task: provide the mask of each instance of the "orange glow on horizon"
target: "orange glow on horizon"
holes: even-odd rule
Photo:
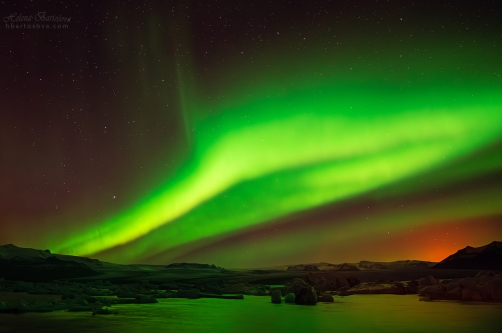
[[[359,251],[374,254],[382,257],[382,261],[391,261],[408,259],[412,259],[436,262],[441,261],[450,255],[467,246],[478,247],[488,244],[496,240],[500,241],[502,234],[502,227],[500,223],[500,217],[486,217],[468,220],[447,222],[437,225],[430,225],[419,228],[414,228],[402,233],[396,234],[383,239],[366,244],[365,248]],[[376,246],[376,251],[370,250],[367,245]]]

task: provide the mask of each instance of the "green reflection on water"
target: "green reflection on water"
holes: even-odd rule
[[[4,314],[0,316],[0,332],[55,332],[105,332],[109,333],[150,332],[273,332],[325,332],[333,330],[340,332],[448,332],[462,333],[473,332],[499,332],[502,325],[502,304],[443,302],[419,302],[416,295],[397,296],[393,295],[356,295],[348,297],[335,297],[335,303],[320,303],[316,306],[299,306],[288,304],[271,304],[269,297],[258,297],[248,296],[243,300],[200,299],[196,300],[176,299],[161,299],[159,304],[131,305],[117,305],[112,308],[119,311],[119,315],[103,316],[92,316],[88,313],[70,313],[66,312],[42,313],[29,313],[21,315],[8,315]]]

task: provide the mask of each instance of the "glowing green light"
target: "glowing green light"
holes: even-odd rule
[[[152,237],[165,250],[198,239],[243,228],[272,218],[347,198],[433,168],[454,158],[467,154],[499,137],[502,120],[499,104],[487,103],[488,97],[493,101],[493,95],[486,93],[480,99],[460,102],[461,106],[449,106],[452,98],[420,99],[420,94],[402,94],[397,102],[393,102],[393,95],[376,89],[374,94],[359,94],[346,89],[341,96],[336,87],[323,87],[323,93],[308,92],[263,99],[239,107],[222,110],[218,116],[198,125],[195,136],[195,148],[191,159],[175,178],[136,206],[112,219],[58,245],[54,250],[76,254],[94,253],[132,241],[164,225],[176,222],[168,232]],[[245,192],[253,188],[254,204],[245,211],[238,204],[213,207],[210,201],[221,193],[244,182],[255,182],[257,186],[248,185]],[[131,257],[158,247],[154,242],[136,246]],[[225,219],[207,220],[203,215],[220,208]],[[266,179],[275,174],[282,183],[259,184],[258,179]],[[192,219],[189,213],[196,208],[198,219]],[[455,100],[463,96],[461,91]]]

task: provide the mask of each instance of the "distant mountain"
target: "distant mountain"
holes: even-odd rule
[[[352,265],[345,263],[340,266],[339,270],[344,271],[359,271],[360,269],[353,265]]]
[[[297,270],[304,271],[319,271],[318,267],[316,265],[312,265],[306,264],[308,265],[301,264],[299,265],[288,266],[287,269],[289,271],[299,271]]]
[[[494,270],[502,269],[502,242],[496,241],[491,243],[477,248],[469,246],[456,252],[434,266],[435,269],[471,269]]]
[[[357,265],[359,269],[364,270],[394,270],[407,269],[424,268],[428,268],[434,265],[434,262],[415,260],[398,260],[400,261],[385,262],[360,261]]]
[[[192,263],[188,263],[182,262],[184,263],[172,263],[167,265],[166,268],[171,268],[190,269],[212,269],[225,270],[224,268],[217,266],[213,264],[208,264]]]
[[[23,248],[10,244],[0,246],[0,278],[4,278],[8,280],[20,280],[36,282],[49,282],[55,279],[63,279],[93,276],[100,274],[97,270],[104,265],[98,260],[89,258],[64,255],[51,254],[50,250],[39,250],[28,248]]]
[[[371,270],[397,270],[420,269],[432,267],[435,263],[426,261],[414,260],[399,260],[401,261],[385,262],[361,261],[358,263],[354,263],[332,264],[324,262],[318,263],[306,264],[292,265],[286,266],[286,270],[291,271],[348,271]]]

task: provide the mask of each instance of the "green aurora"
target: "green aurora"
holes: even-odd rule
[[[440,92],[423,90],[419,93],[372,87],[343,88],[334,83],[274,97],[263,97],[251,102],[222,110],[214,117],[197,126],[194,136],[195,146],[189,160],[174,178],[132,208],[99,225],[54,246],[54,251],[81,255],[97,253],[116,246],[131,243],[120,255],[121,261],[132,261],[212,236],[238,232],[256,224],[264,223],[273,219],[350,198],[381,187],[400,182],[421,173],[426,173],[448,162],[470,154],[500,139],[502,124],[502,96],[488,89],[471,94],[460,89]],[[483,166],[458,173],[455,179],[433,179],[434,184],[477,176]],[[501,214],[502,208],[494,202],[473,211],[478,214]],[[491,167],[500,167],[501,158],[486,160]],[[464,207],[462,211],[472,210],[480,204],[475,199],[472,206]]]
[[[31,218],[37,247],[49,247],[53,252],[89,256],[120,263],[165,263],[177,260],[211,262],[228,267],[264,265],[303,261],[436,259],[463,246],[450,240],[423,255],[426,244],[412,251],[397,244],[414,230],[431,231],[472,221],[478,229],[460,232],[470,246],[483,245],[502,236],[502,229],[494,220],[502,215],[502,187],[497,177],[502,170],[502,93],[499,35],[466,29],[463,20],[422,23],[414,11],[430,12],[427,5],[404,13],[355,22],[358,16],[374,17],[363,9],[349,9],[344,14],[320,13],[314,21],[292,8],[279,24],[270,19],[257,28],[261,10],[250,33],[244,20],[223,26],[225,34],[217,29],[220,16],[207,13],[202,5],[144,11],[139,17],[114,9],[116,21],[105,19],[96,34],[107,38],[95,48],[106,65],[119,64],[118,74],[107,74],[119,97],[87,93],[102,107],[91,115],[92,130],[101,133],[92,144],[95,150],[71,163],[85,169],[88,158],[109,162],[104,172],[110,180],[98,176],[56,212],[47,209]],[[6,233],[20,245],[31,245],[19,223],[25,216],[15,210],[5,223]],[[116,187],[126,191],[117,194],[119,204],[106,208],[103,198],[115,197],[115,172],[134,185]],[[146,132],[163,122],[170,140]],[[134,119],[142,130],[119,129],[125,119]],[[129,165],[114,160],[120,147],[128,155]],[[152,165],[148,175],[132,173],[140,165]],[[102,80],[88,77],[89,87],[101,85]],[[116,127],[115,137],[105,137],[101,121],[107,125],[106,136]],[[344,257],[337,249],[354,252]],[[57,140],[49,137],[49,145]]]

